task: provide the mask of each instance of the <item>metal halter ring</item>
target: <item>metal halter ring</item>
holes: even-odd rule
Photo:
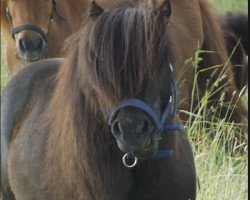
[[[129,153],[127,153],[123,156],[122,160],[124,165],[129,168],[133,168],[137,163],[137,159],[138,161],[137,157],[136,157],[133,155]],[[133,164],[131,164],[127,163],[127,159],[131,158],[129,159],[133,158],[134,159],[133,162]]]

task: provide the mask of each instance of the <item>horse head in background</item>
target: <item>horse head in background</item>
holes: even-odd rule
[[[8,1],[6,8],[6,13],[9,23],[11,27],[11,32],[12,36],[16,43],[17,52],[20,57],[28,61],[35,61],[40,59],[45,56],[45,48],[47,44],[48,40],[47,35],[51,20],[52,20],[55,12],[62,20],[66,21],[66,19],[62,17],[58,13],[56,6],[56,0],[51,1],[39,1],[35,2],[23,1]],[[35,16],[37,17],[30,17]]]
[[[223,28],[226,41],[226,45],[228,53],[229,54],[231,58],[230,59],[233,65],[234,78],[235,78],[236,85],[239,90],[241,90],[247,85],[248,87],[248,15],[245,13],[238,13],[234,14],[231,12],[226,13],[226,14],[219,16],[219,20],[222,27]]]
[[[80,0],[73,3],[70,3],[64,0],[56,1],[58,0],[43,0],[39,1],[31,0],[33,1],[23,0],[15,1],[5,0],[1,0],[1,17],[2,27],[4,31],[7,42],[7,52],[6,50],[7,63],[11,73],[14,74],[22,68],[27,63],[50,57],[57,57],[61,55],[61,51],[64,41],[69,35],[78,30],[85,11],[86,4],[88,4],[88,0]]]

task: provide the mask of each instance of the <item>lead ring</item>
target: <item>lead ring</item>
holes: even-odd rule
[[[126,153],[123,157],[122,159],[123,163],[126,167],[130,168],[134,167],[137,163],[137,159],[138,161],[137,157],[133,156],[134,158],[134,163],[132,165],[128,165],[126,162],[126,158],[128,157],[128,153]]]

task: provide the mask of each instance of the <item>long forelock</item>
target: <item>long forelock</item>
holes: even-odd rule
[[[133,96],[139,93],[144,84],[145,80],[152,78],[156,72],[157,65],[161,62],[157,56],[158,52],[156,51],[162,51],[161,47],[155,47],[163,45],[165,49],[165,33],[158,30],[159,28],[155,26],[160,25],[151,11],[139,6],[136,7],[126,6],[104,12],[94,23],[89,31],[89,38],[84,50],[86,57],[86,67],[88,68],[88,72],[98,84],[98,87],[106,93],[109,91],[111,98],[119,100],[125,96]],[[159,29],[165,31],[165,27]],[[161,39],[159,34],[163,34]],[[159,44],[159,39],[162,42]]]

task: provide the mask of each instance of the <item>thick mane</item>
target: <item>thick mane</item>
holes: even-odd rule
[[[143,85],[146,78],[154,79],[158,69],[169,63],[167,52],[167,46],[166,23],[163,19],[159,19],[157,15],[152,14],[153,11],[149,9],[145,9],[144,5],[134,6],[127,2],[124,6],[104,12],[101,16],[97,18],[93,26],[86,28],[90,29],[87,44],[80,47],[80,55],[87,55],[85,56],[79,57],[79,63],[83,63],[86,65],[84,74],[90,75],[92,79],[87,81],[87,84],[94,81],[100,90],[105,94],[109,94],[109,101],[118,101],[125,97],[133,96],[137,96]]]
[[[49,126],[49,136],[47,145],[46,166],[46,177],[51,187],[47,189],[55,192],[51,195],[56,199],[93,199],[92,192],[101,196],[108,196],[108,191],[113,188],[106,189],[107,193],[99,194],[103,189],[96,186],[97,181],[99,186],[105,188],[107,181],[114,185],[115,181],[111,177],[123,177],[124,181],[124,186],[126,189],[128,176],[124,178],[124,174],[118,166],[112,166],[117,169],[116,171],[109,165],[105,165],[105,163],[117,163],[118,156],[115,142],[109,133],[107,133],[107,126],[98,122],[102,117],[94,110],[89,109],[95,104],[98,110],[98,105],[92,97],[93,102],[89,102],[88,96],[83,94],[77,71],[77,61],[78,51],[75,47],[66,62],[59,74],[57,87],[51,103],[48,109],[49,113],[48,121],[50,121]],[[101,169],[105,169],[106,175],[111,178],[104,179]],[[123,190],[117,190],[117,195],[123,193]],[[88,185],[88,188],[80,186],[82,185]],[[107,144],[107,146],[100,145]]]
[[[121,95],[123,90],[127,94],[133,93],[134,88],[128,88],[136,86],[138,90],[142,85],[144,74],[147,69],[147,57],[144,51],[140,49],[146,49],[145,43],[146,35],[143,20],[143,14],[141,10],[137,8],[118,8],[110,12],[106,12],[100,16],[92,29],[87,49],[90,49],[89,57],[87,63],[89,66],[94,67],[93,74],[96,74],[99,85],[103,84],[104,86],[109,85],[104,82],[114,83],[111,88],[105,88],[105,92],[109,89],[115,93]],[[117,80],[121,77],[126,77],[126,80]],[[126,76],[121,76],[120,74],[126,74]],[[132,44],[136,44],[134,46],[132,49]],[[114,85],[115,83],[119,83],[119,85]],[[117,90],[121,89],[121,91]]]

